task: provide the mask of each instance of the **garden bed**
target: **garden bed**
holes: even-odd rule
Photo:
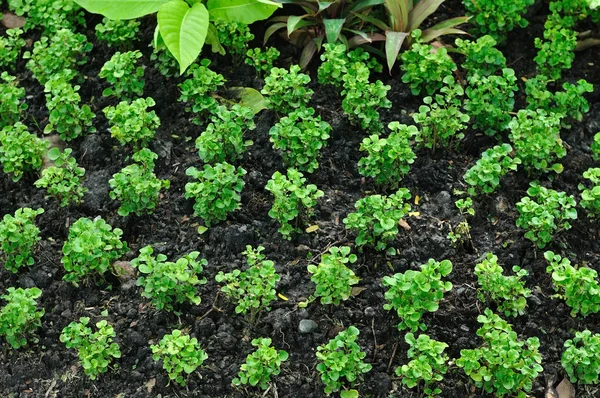
[[[360,279],[354,296],[336,307],[315,302],[303,309],[297,306],[315,290],[307,269],[331,246],[354,245],[354,236],[341,222],[354,208],[355,201],[370,193],[385,193],[357,172],[360,144],[366,133],[348,123],[342,111],[340,93],[316,82],[316,62],[308,70],[314,95],[310,104],[333,129],[326,148],[322,150],[319,169],[307,178],[324,192],[311,223],[318,226],[317,231],[301,234],[287,242],[277,231],[279,224],[268,215],[273,198],[264,188],[275,171],[285,171],[282,159],[269,141],[269,130],[277,120],[274,111],[264,110],[255,117],[256,129],[246,134],[254,143],[237,163],[247,171],[241,209],[199,236],[192,201],[184,198],[187,168],[201,165],[194,142],[204,129],[193,124],[184,104],[177,101],[180,78],[164,79],[149,59],[154,20],[145,18],[138,47],[144,55],[145,81],[144,97],[153,97],[161,124],[149,148],[158,154],[155,171],[158,178],[170,180],[170,188],[163,191],[153,215],[120,217],[117,213],[118,202],[110,199],[108,180],[130,162],[131,148],[121,147],[110,135],[102,109],[118,100],[101,96],[106,84],[97,75],[114,50],[96,42],[87,62],[79,71],[86,79],[81,85],[82,102],[91,105],[97,132],[67,143],[81,167],[85,167],[87,192],[82,205],[64,208],[32,184],[39,177],[31,173],[15,184],[6,173],[0,174],[0,217],[22,207],[46,209],[36,220],[42,238],[35,253],[35,265],[14,274],[0,268],[0,293],[11,287],[37,287],[43,290],[39,305],[45,309],[38,343],[16,351],[0,345],[0,397],[217,397],[262,396],[262,390],[232,388],[231,381],[252,349],[251,339],[270,336],[274,346],[290,353],[267,396],[292,397],[324,397],[316,366],[315,349],[352,324],[360,330],[358,341],[373,369],[356,386],[362,397],[417,397],[417,391],[403,388],[394,368],[407,362],[404,332],[397,331],[398,318],[394,311],[385,311],[382,277],[417,268],[431,258],[452,261],[454,271],[446,278],[454,284],[435,313],[424,314],[428,336],[448,344],[448,357],[458,359],[461,350],[480,346],[477,318],[486,306],[477,299],[477,280],[472,270],[486,252],[494,252],[505,269],[517,264],[529,272],[526,283],[532,292],[525,315],[507,319],[520,338],[539,337],[544,370],[534,383],[532,395],[543,397],[547,378],[563,376],[560,360],[564,342],[583,329],[600,332],[600,314],[573,318],[563,300],[552,298],[554,291],[543,254],[515,224],[517,202],[525,195],[531,179],[523,170],[507,175],[495,193],[474,198],[475,216],[469,219],[472,241],[456,249],[446,235],[462,218],[454,203],[467,188],[462,176],[495,140],[469,129],[457,149],[419,150],[414,165],[400,184],[411,192],[411,213],[392,245],[399,253],[392,257],[366,247],[352,268]],[[108,274],[106,283],[75,286],[62,280],[61,249],[71,225],[81,217],[99,217],[121,230],[130,250],[121,260],[132,260],[146,244],[173,259],[196,249],[208,262],[202,275],[209,281],[198,289],[202,304],[178,306],[180,314],[155,310],[135,285],[135,277],[121,278]],[[562,174],[541,177],[550,187],[578,197],[582,172],[595,165],[590,148],[595,133],[600,132],[600,53],[593,47],[577,53],[573,67],[563,72],[563,80],[571,82],[583,78],[594,85],[594,92],[587,96],[591,111],[562,134],[567,150]],[[255,325],[248,324],[221,292],[215,274],[245,267],[245,245],[264,246],[266,258],[274,261],[281,279],[276,286],[280,297]],[[58,340],[64,326],[83,316],[108,320],[114,327],[122,354],[117,367],[93,382],[84,375],[75,353]],[[176,327],[196,336],[208,355],[204,365],[189,376],[185,388],[170,383],[159,362],[154,361],[149,347]],[[524,104],[523,79],[535,76],[533,37],[540,37],[548,10],[544,5],[529,16],[530,26],[510,33],[506,44],[500,47],[519,80],[520,91],[516,94],[517,110]],[[600,261],[599,226],[582,209],[570,230],[559,233],[547,248],[598,270]],[[387,93],[393,107],[380,113],[384,126],[393,121],[414,125],[411,116],[422,103],[399,78],[398,74],[375,76],[393,88]],[[26,88],[28,108],[22,121],[41,137],[48,117],[43,89],[19,60],[17,72],[21,87]],[[203,56],[211,59],[210,69],[226,77],[226,87],[262,87],[263,82],[249,65],[234,65],[229,57],[204,51]],[[440,386],[444,397],[485,396],[453,362]],[[285,68],[298,60],[299,50],[275,38],[282,53],[277,65]],[[448,1],[435,17],[464,15],[459,2]],[[597,397],[600,393],[597,386],[577,386],[577,397]],[[91,42],[98,16],[90,16],[85,33]],[[299,330],[301,320],[314,320],[314,329],[305,334]],[[39,39],[34,32],[26,38]]]

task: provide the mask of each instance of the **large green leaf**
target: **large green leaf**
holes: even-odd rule
[[[209,15],[205,6],[201,3],[195,3],[191,8],[184,0],[172,0],[160,8],[157,16],[160,33],[168,49],[177,60],[180,66],[181,75],[187,68],[198,56],[204,44],[207,33],[209,22]]]
[[[423,21],[429,16],[435,12],[438,8],[445,0],[420,0],[414,7],[410,13],[408,18],[409,22],[407,27],[407,31],[412,31],[418,28]]]
[[[328,43],[333,43],[337,42],[341,32],[343,26],[346,20],[344,18],[340,19],[323,19],[326,34],[326,38]]]
[[[100,14],[110,19],[132,19],[157,12],[161,6],[170,1],[168,0],[75,0],[75,2],[89,12],[93,13]]]
[[[281,5],[270,1],[244,0],[208,0],[207,5],[211,19],[221,19],[227,21],[233,21],[246,24],[250,24],[256,21],[263,20],[271,16],[276,9]]]
[[[409,34],[405,32],[401,32],[387,31],[386,34],[385,50],[387,63],[390,74],[394,64],[398,57],[399,52],[405,39]]]

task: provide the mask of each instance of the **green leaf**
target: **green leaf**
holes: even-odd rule
[[[323,19],[323,23],[325,27],[326,37],[328,43],[335,43],[338,39],[341,32],[343,26],[346,20],[344,19]]]
[[[209,15],[205,6],[201,3],[196,3],[190,8],[184,0],[172,0],[159,9],[157,18],[161,35],[168,49],[177,60],[180,66],[181,75],[187,68],[198,56],[203,46],[207,33],[209,22]]]
[[[408,33],[402,32],[386,31],[386,37],[385,48],[387,63],[390,73],[394,64],[398,57],[399,52],[405,39],[408,35]]]
[[[262,94],[258,91],[252,88],[246,87],[231,87],[230,92],[234,97],[238,99],[238,104],[245,107],[250,108],[253,112],[255,114],[259,113],[261,110],[266,109],[265,99]]]
[[[417,3],[408,16],[408,20],[407,31],[412,31],[418,28],[423,21],[429,16],[437,10],[438,8],[445,0],[422,0]]]
[[[60,151],[58,148],[54,147],[55,148],[50,149],[47,153],[48,158],[52,161],[55,161],[60,155]]]
[[[210,12],[211,19],[221,19],[227,21],[233,21],[245,24],[250,24],[257,21],[263,20],[271,16],[278,7],[278,4],[268,1],[244,0],[208,0],[207,7]]]
[[[100,14],[110,19],[117,20],[132,19],[157,12],[168,0],[75,0],[76,3],[91,13]]]

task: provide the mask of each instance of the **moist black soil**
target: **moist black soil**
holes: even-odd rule
[[[201,165],[193,142],[203,129],[193,124],[178,99],[177,79],[164,79],[149,60],[153,21],[147,18],[137,47],[144,53],[145,95],[154,98],[161,126],[151,147],[159,156],[155,174],[172,182],[153,215],[121,217],[116,214],[118,203],[109,199],[108,179],[131,161],[131,148],[121,147],[111,138],[101,109],[118,101],[100,96],[105,85],[96,75],[114,51],[96,42],[88,63],[82,66],[82,98],[96,114],[96,132],[69,143],[80,165],[85,167],[88,192],[83,205],[64,209],[33,186],[37,175],[28,175],[16,184],[4,173],[0,174],[0,217],[22,206],[47,210],[35,220],[43,236],[35,255],[35,265],[14,275],[0,266],[0,289],[36,286],[44,290],[39,304],[45,309],[38,343],[14,352],[4,345],[0,349],[0,396],[5,397],[308,397],[324,397],[316,366],[315,350],[343,328],[353,325],[360,329],[359,343],[374,369],[355,385],[363,397],[417,397],[418,392],[403,388],[393,370],[407,361],[404,333],[397,330],[398,316],[385,310],[381,277],[417,268],[430,258],[451,260],[455,268],[449,277],[454,286],[441,303],[439,311],[423,316],[431,337],[447,343],[449,357],[458,358],[461,349],[479,346],[477,317],[485,307],[477,298],[473,267],[486,252],[494,252],[506,268],[517,264],[528,271],[527,285],[532,291],[526,315],[508,319],[521,339],[533,336],[540,338],[544,372],[536,381],[531,395],[542,398],[547,378],[560,374],[560,360],[564,341],[585,328],[600,333],[600,315],[572,318],[563,301],[552,298],[553,290],[542,254],[515,225],[515,204],[523,197],[532,178],[521,171],[506,177],[497,193],[475,199],[476,216],[470,219],[472,240],[468,247],[454,248],[446,235],[462,219],[454,205],[457,190],[467,190],[461,176],[494,141],[471,129],[459,147],[435,152],[422,150],[402,184],[413,194],[413,215],[406,220],[411,230],[401,230],[393,244],[399,254],[392,257],[366,249],[353,266],[363,291],[337,307],[314,303],[304,310],[297,307],[315,289],[305,268],[332,245],[354,245],[354,237],[341,223],[359,198],[371,193],[384,193],[358,174],[359,146],[366,133],[350,125],[342,113],[339,93],[316,84],[316,63],[309,69],[315,94],[311,104],[333,128],[332,136],[322,153],[319,170],[306,178],[324,191],[312,223],[320,228],[286,242],[277,232],[278,224],[267,215],[273,199],[263,187],[274,172],[285,170],[282,160],[270,144],[268,132],[277,119],[272,111],[262,111],[256,118],[257,129],[247,134],[254,143],[238,163],[247,171],[241,209],[200,236],[196,231],[199,220],[193,216],[192,202],[184,198],[185,169]],[[110,275],[102,283],[76,287],[62,280],[61,249],[73,221],[81,217],[102,217],[114,227],[121,228],[131,250],[122,260],[136,258],[139,249],[147,244],[172,259],[195,249],[209,262],[203,273],[209,282],[200,288],[201,305],[177,307],[181,315],[154,310],[135,286]],[[256,325],[247,324],[220,292],[214,278],[218,272],[246,267],[242,252],[246,245],[264,246],[266,256],[274,261],[281,278],[276,290],[283,296]],[[563,74],[565,82],[584,78],[596,87],[589,96],[590,112],[562,136],[568,148],[562,175],[540,177],[555,188],[578,197],[577,185],[583,172],[594,164],[590,149],[593,135],[600,131],[600,57],[596,47],[577,53],[574,66]],[[58,338],[63,327],[84,315],[99,321],[106,310],[123,353],[115,368],[92,382],[84,374],[74,351],[66,349]],[[209,357],[202,368],[191,374],[185,387],[170,384],[161,364],[152,360],[149,346],[174,328],[184,329],[199,340]],[[231,381],[252,349],[251,339],[270,336],[275,346],[291,354],[269,392],[232,388]],[[598,270],[600,266],[598,225],[581,211],[571,230],[560,233],[547,248]],[[530,27],[512,32],[502,50],[521,81],[535,75],[533,38],[541,36],[547,8],[542,5],[530,14]],[[381,113],[383,122],[397,121],[412,124],[411,114],[419,107],[421,99],[413,96],[397,75],[376,76],[392,87],[388,95],[394,107]],[[29,108],[24,122],[41,137],[48,118],[43,90],[20,60],[17,71],[22,87],[26,87]],[[245,86],[261,89],[262,82],[250,67],[233,63],[231,58],[205,53],[212,61],[211,69],[226,76],[228,87]],[[453,364],[441,385],[444,397],[488,397],[476,388],[462,371]],[[278,67],[298,62],[299,50],[282,41],[276,41],[282,53]],[[460,1],[448,1],[433,20],[464,14]],[[598,397],[598,387],[577,385],[577,397]],[[304,319],[316,321],[316,331],[300,334],[299,322]],[[90,16],[86,36],[93,42],[97,16]],[[255,26],[258,46],[264,26]]]

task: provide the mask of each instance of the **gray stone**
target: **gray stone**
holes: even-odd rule
[[[376,313],[375,309],[372,307],[366,307],[364,311],[365,316],[369,317],[370,318],[374,317]]]
[[[535,295],[531,295],[528,299],[529,303],[538,306],[542,304],[542,303],[541,299]]]
[[[318,326],[316,322],[312,320],[308,319],[302,319],[299,324],[299,331],[304,334],[309,333],[311,333],[317,330]]]
[[[469,332],[470,330],[470,328],[466,325],[462,325],[461,324],[460,329],[465,332]]]

